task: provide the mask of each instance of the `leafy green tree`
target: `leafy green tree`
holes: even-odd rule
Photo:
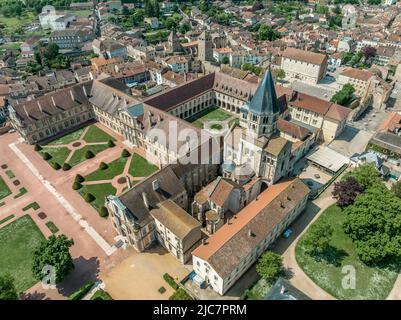
[[[5,273],[5,274],[0,275],[0,300],[17,300],[18,298],[18,294],[14,284],[15,280],[14,279],[9,273]]]
[[[262,41],[266,40],[273,41],[281,38],[281,34],[275,30],[270,26],[265,24],[261,24],[263,25],[260,25],[257,36],[257,39]]]
[[[229,64],[230,60],[229,61],[229,57],[225,56],[222,60],[222,64]]]
[[[285,78],[286,75],[284,70],[280,68],[276,69],[272,69],[274,70],[272,71],[275,77],[281,81]]]
[[[401,200],[386,188],[384,184],[380,182],[372,186],[356,198],[354,204],[345,208],[344,213],[346,216],[343,226],[344,232],[348,234],[353,241],[356,247],[356,251],[361,261],[367,264],[375,264],[383,262],[393,258],[401,256]]]
[[[353,85],[346,83],[342,88],[342,89],[334,94],[330,101],[334,103],[336,103],[343,106],[349,106],[354,99],[354,95],[355,89]]]
[[[73,260],[71,255],[69,249],[74,243],[73,239],[68,239],[65,235],[61,235],[57,236],[52,235],[46,240],[42,241],[38,248],[34,251],[33,255],[32,272],[34,276],[37,280],[41,280],[44,276],[42,271],[45,266],[51,266],[55,268],[55,274],[57,283],[63,280],[74,268]]]
[[[381,183],[380,177],[378,172],[376,168],[373,164],[366,164],[358,166],[351,171],[346,174],[345,174],[343,179],[346,179],[351,176],[355,178],[356,180],[363,188],[365,190],[380,183]]]
[[[259,275],[264,279],[270,283],[273,283],[284,271],[283,265],[283,261],[281,256],[271,251],[267,251],[260,257],[256,265],[256,270]]]
[[[320,254],[326,252],[330,245],[331,238],[333,234],[333,227],[326,221],[319,221],[319,222],[312,224],[306,234],[305,237],[304,243],[306,247],[308,252],[314,254]]]
[[[391,189],[394,194],[399,198],[401,198],[401,180],[400,180],[396,182],[395,182],[392,187]]]
[[[42,54],[46,59],[51,60],[57,57],[59,53],[59,46],[55,43],[49,43],[47,46],[42,49]]]

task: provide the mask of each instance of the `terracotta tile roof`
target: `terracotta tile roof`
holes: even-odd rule
[[[401,114],[400,114],[396,112],[391,112],[387,118],[381,123],[378,129],[378,131],[388,131],[392,132],[397,128],[401,128]]]
[[[337,121],[341,121],[347,118],[350,113],[351,113],[351,109],[344,107],[341,106],[336,104],[332,104],[329,109],[325,116],[325,118],[329,118],[329,119]]]
[[[213,189],[209,195],[211,201],[215,203],[217,205],[221,207],[223,206],[229,197],[232,191],[236,188],[241,188],[239,185],[234,182],[230,180],[219,178],[218,177],[216,182],[215,180],[215,185]]]
[[[305,62],[318,65],[323,64],[326,60],[327,59],[325,55],[308,51],[296,49],[294,48],[286,48],[282,54],[283,57],[296,60]]]
[[[277,127],[280,132],[283,132],[292,136],[300,140],[304,140],[310,133],[311,132],[307,129],[303,127],[297,125],[281,118],[277,121]]]
[[[332,103],[303,93],[297,92],[296,91],[292,99],[287,103],[291,106],[309,110],[320,114],[325,115],[329,109]]]
[[[224,278],[228,276],[260,243],[264,239],[270,234],[273,230],[301,200],[309,194],[310,190],[299,178],[295,178],[274,184],[262,193],[256,199],[243,209],[233,218],[208,239],[205,244],[200,246],[193,251],[192,255],[204,260],[208,262],[219,275]]]
[[[373,73],[369,71],[352,68],[348,68],[339,74],[341,75],[356,79],[364,81],[368,81],[374,74]]]

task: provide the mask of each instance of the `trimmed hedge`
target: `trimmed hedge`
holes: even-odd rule
[[[85,181],[85,179],[82,175],[78,174],[77,174],[75,178],[75,182],[77,182],[81,183]]]
[[[125,149],[123,149],[121,156],[124,157],[129,157],[131,155],[129,151]]]
[[[52,163],[51,165],[53,168],[53,169],[57,170],[61,169],[61,165],[59,163],[55,162],[56,163]]]
[[[102,206],[99,212],[99,215],[102,217],[107,217],[109,214],[108,209],[104,206]]]
[[[89,282],[83,286],[75,292],[73,293],[69,296],[69,300],[80,300],[85,297],[85,296],[91,289],[94,286],[95,282]]]
[[[113,140],[108,140],[108,147],[112,148],[113,146],[114,148],[115,144]]]
[[[76,181],[73,183],[72,189],[74,190],[78,190],[82,188],[82,184]]]
[[[184,289],[180,288],[179,287],[169,298],[169,300],[193,300],[192,298]]]
[[[42,148],[39,144],[35,144],[34,149],[36,151],[41,151],[42,149]]]
[[[85,201],[89,203],[95,200],[96,199],[95,196],[90,193],[86,193],[84,197]]]
[[[87,150],[89,151],[86,151],[85,156],[86,159],[90,159],[95,157],[95,155],[91,150]]]
[[[64,170],[62,171],[67,171],[71,169],[71,165],[67,163],[64,163],[62,169]]]
[[[43,159],[46,160],[46,161],[51,159],[52,157],[48,152],[44,152],[46,153],[43,153]]]
[[[172,276],[167,273],[166,272],[163,276],[163,278],[174,290],[178,290],[179,288],[178,284],[177,284]]]
[[[99,166],[99,169],[101,170],[105,170],[109,167],[108,166],[105,162],[101,162]]]

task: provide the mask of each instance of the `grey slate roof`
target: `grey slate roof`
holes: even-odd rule
[[[289,281],[285,279],[280,277],[276,282],[269,292],[265,297],[264,300],[311,300],[309,297],[292,285]]]
[[[269,71],[265,73],[262,81],[258,87],[256,91],[248,105],[249,111],[258,115],[272,115],[278,113],[280,110],[277,102],[277,98],[274,83],[271,72]]]

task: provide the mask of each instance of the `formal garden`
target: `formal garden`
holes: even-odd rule
[[[108,214],[107,210],[104,206],[105,198],[109,195],[115,195],[120,194],[128,188],[129,183],[133,186],[144,178],[159,170],[157,166],[149,162],[144,158],[136,153],[132,154],[128,150],[124,149],[118,159],[116,159],[109,163],[101,162],[98,169],[91,173],[85,176],[77,175],[73,184],[72,188],[78,191],[82,197],[96,209],[102,217],[106,217]]]
[[[334,184],[333,196],[338,202],[325,210],[300,239],[296,247],[296,258],[299,265],[312,280],[323,289],[336,298],[341,299],[385,299],[391,291],[400,269],[401,255],[401,231],[400,227],[401,200],[395,191],[387,189],[383,182],[378,175],[375,167],[371,165],[363,165],[344,175],[341,181]]]
[[[114,138],[95,125],[91,125],[87,127],[82,128],[55,139],[44,145],[35,145],[35,150],[40,153],[44,160],[48,162],[55,170],[68,170],[72,167],[94,157],[99,153],[107,149],[115,146]]]
[[[220,131],[224,129],[228,129],[233,123],[239,123],[239,119],[227,112],[223,110],[218,108],[208,109],[188,119],[188,121],[192,123],[195,127],[202,129],[209,129],[213,131]]]

